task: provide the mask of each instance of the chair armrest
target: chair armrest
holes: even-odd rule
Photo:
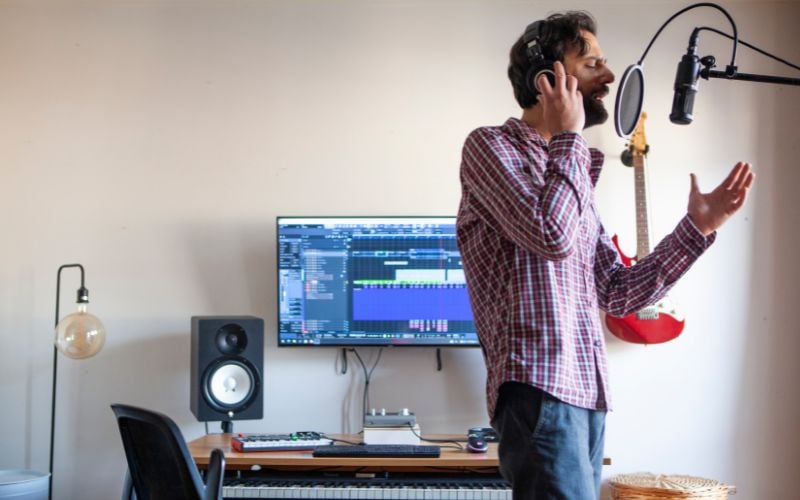
[[[224,453],[219,449],[214,449],[211,453],[206,478],[206,483],[204,495],[204,500],[222,500],[222,488],[225,465]]]

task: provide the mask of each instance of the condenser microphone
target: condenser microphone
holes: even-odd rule
[[[691,123],[693,119],[693,110],[694,100],[698,87],[698,79],[700,72],[700,62],[699,58],[696,54],[696,47],[694,43],[690,43],[688,50],[679,63],[677,68],[674,86],[674,97],[671,112],[669,118],[672,123],[685,125]]]

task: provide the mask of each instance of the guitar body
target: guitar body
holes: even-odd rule
[[[607,314],[605,318],[605,323],[611,333],[622,340],[629,342],[643,344],[655,344],[667,342],[679,336],[683,331],[685,320],[672,303],[668,297],[664,297],[655,305],[620,318]],[[637,259],[626,256],[620,247],[616,234],[612,239],[620,255],[623,264],[630,267]]]

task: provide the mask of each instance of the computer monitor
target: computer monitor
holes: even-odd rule
[[[281,217],[277,217],[278,345],[285,346],[478,346],[460,254],[456,245],[455,217]]]

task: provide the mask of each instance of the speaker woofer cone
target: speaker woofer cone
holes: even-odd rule
[[[257,372],[251,364],[243,359],[222,359],[209,366],[203,378],[204,395],[208,404],[219,411],[227,412],[233,409],[240,412],[247,408],[255,398],[260,385]]]

